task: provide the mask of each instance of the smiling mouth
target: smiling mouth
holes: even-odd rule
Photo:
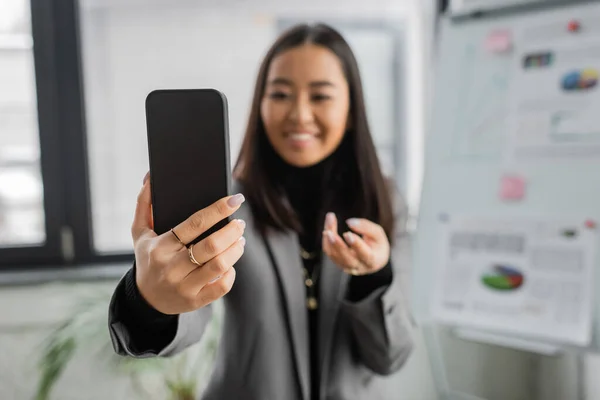
[[[303,142],[308,141],[314,139],[317,135],[309,133],[289,133],[288,138],[294,141]]]

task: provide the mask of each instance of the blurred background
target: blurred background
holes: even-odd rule
[[[409,201],[411,234],[417,234],[428,135],[434,121],[436,52],[440,42],[440,22],[448,13],[446,1],[422,0],[217,0],[0,0],[0,399],[187,399],[199,392],[208,375],[219,332],[219,317],[203,341],[177,359],[128,362],[113,355],[106,324],[107,304],[115,284],[133,261],[130,227],[138,191],[148,167],[144,107],[145,96],[153,89],[215,87],[228,97],[232,162],[240,146],[259,62],[276,35],[293,23],[319,21],[330,23],[345,35],[357,55],[365,87],[368,113],[382,167],[394,179]],[[443,399],[559,400],[600,399],[600,384],[594,379],[600,369],[600,358],[586,352],[563,352],[551,355],[460,338],[447,327],[421,320],[417,350],[393,387],[398,399],[416,400]]]

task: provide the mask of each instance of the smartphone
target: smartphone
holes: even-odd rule
[[[231,176],[229,154],[228,110],[226,96],[216,89],[178,89],[176,90],[155,90],[148,94],[145,104],[153,215],[155,232],[159,235],[168,231],[195,213],[218,200],[231,194]],[[191,242],[196,243],[227,224],[229,219],[225,219]]]

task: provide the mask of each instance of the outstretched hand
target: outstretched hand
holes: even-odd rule
[[[343,233],[343,239],[338,233],[338,224],[337,217],[332,213],[328,213],[325,220],[322,243],[323,252],[328,255],[332,261],[346,272],[352,275],[363,275],[375,273],[380,270],[388,263],[390,256],[390,244],[384,229],[379,225],[366,219],[352,218],[346,221],[351,231]]]

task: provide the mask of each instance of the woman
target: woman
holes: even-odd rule
[[[110,306],[110,330],[116,352],[133,356],[171,356],[199,340],[211,316],[210,303],[223,296],[225,319],[215,372],[202,398],[209,399],[279,400],[312,399],[385,399],[383,376],[397,372],[411,353],[410,323],[402,284],[408,286],[404,227],[405,209],[398,196],[392,196],[380,170],[367,122],[358,66],[348,45],[336,30],[324,25],[298,25],[278,38],[267,54],[259,72],[246,135],[234,173],[240,194],[226,198],[195,214],[160,237],[152,231],[149,182],[142,186],[132,230],[135,244],[136,264],[119,283]],[[193,246],[185,246],[211,226],[234,213],[240,218]]]

